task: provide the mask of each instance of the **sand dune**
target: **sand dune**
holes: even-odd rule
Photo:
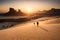
[[[38,27],[37,27],[36,23],[34,26],[33,22],[34,24],[34,21],[30,22],[32,21],[24,23],[20,24],[17,25],[11,28],[6,29],[2,30],[0,30],[0,40],[60,40],[60,24],[57,23],[57,24],[47,24],[47,20],[46,20],[42,22],[40,21],[39,20],[40,23]],[[52,19],[50,20],[48,20],[52,23],[53,19]],[[55,21],[54,22],[58,19],[54,19]],[[44,22],[46,23],[43,23]],[[49,23],[50,22],[48,22],[48,23]],[[45,31],[45,29],[46,29],[46,30]],[[46,31],[47,30],[49,31]],[[51,20],[52,20],[52,21],[51,21]]]

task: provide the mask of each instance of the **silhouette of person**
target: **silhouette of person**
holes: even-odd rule
[[[35,21],[34,24],[35,26]]]
[[[34,24],[35,26],[35,21]]]
[[[37,22],[37,27],[39,24],[39,22]]]

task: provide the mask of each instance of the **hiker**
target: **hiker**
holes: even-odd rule
[[[35,21],[34,24],[35,26]]]
[[[39,22],[37,22],[37,27],[39,24]]]

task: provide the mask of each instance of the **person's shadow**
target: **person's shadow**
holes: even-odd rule
[[[39,28],[47,32],[48,32],[48,30],[42,27],[38,26]]]

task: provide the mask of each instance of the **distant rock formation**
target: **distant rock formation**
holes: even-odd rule
[[[45,15],[50,16],[60,16],[60,9],[58,9],[52,8],[52,9],[46,12]]]
[[[36,18],[47,17],[55,16],[59,16],[60,18],[60,9],[57,9],[53,8],[51,9],[46,11],[42,11],[42,13],[40,12],[35,14],[37,15],[33,18],[35,19]]]
[[[24,16],[24,12],[23,14],[20,9],[17,11],[13,8],[9,8],[9,11],[6,13],[2,13],[0,16]]]
[[[8,12],[7,14],[6,12],[6,16],[23,16],[23,14],[19,8],[18,13],[14,8],[10,8]]]
[[[57,9],[53,8],[49,10],[48,10],[43,13],[41,13],[40,12],[39,17],[43,17],[54,16],[60,16],[60,9]],[[38,15],[37,14],[37,16],[38,16]]]
[[[17,12],[14,8],[10,8],[9,11],[4,15],[9,16],[15,16],[13,15],[17,16]]]
[[[22,13],[20,9],[18,9],[18,15],[23,16],[26,14]]]

